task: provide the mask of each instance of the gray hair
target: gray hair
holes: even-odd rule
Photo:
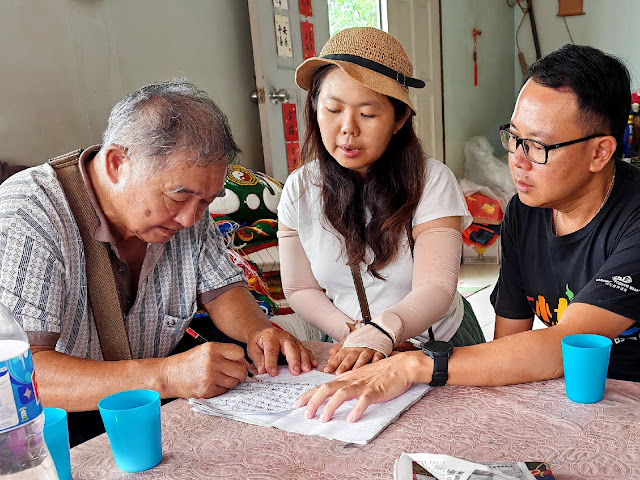
[[[147,167],[155,173],[169,167],[168,156],[178,152],[190,152],[186,161],[195,166],[206,166],[221,160],[230,165],[241,151],[235,142],[226,116],[209,96],[185,78],[178,78],[171,81],[155,83],[144,86],[126,96],[114,106],[110,114],[107,127],[102,135],[103,149],[113,144],[127,149],[128,155],[139,167]]]

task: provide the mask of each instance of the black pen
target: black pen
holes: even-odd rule
[[[198,333],[189,327],[186,329],[186,333],[187,333],[200,343],[203,344],[208,342],[208,340]],[[258,379],[254,377],[253,373],[248,370],[247,369],[247,373],[248,377],[254,381],[258,381]]]

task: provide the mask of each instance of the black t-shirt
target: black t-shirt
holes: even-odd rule
[[[608,200],[600,212],[583,228],[568,235],[557,237],[552,234],[552,210],[528,207],[521,202],[517,195],[512,198],[506,209],[502,227],[502,261],[499,278],[491,298],[497,315],[511,319],[529,319],[534,313],[548,326],[556,325],[570,302],[590,304],[621,315],[635,321],[631,327],[613,340],[608,377],[640,382],[640,169],[617,160],[615,182]]]

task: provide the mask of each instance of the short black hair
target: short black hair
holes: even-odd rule
[[[523,85],[531,78],[536,84],[555,89],[569,87],[577,97],[580,112],[578,121],[585,127],[585,134],[606,133],[615,137],[617,141],[616,157],[621,157],[624,133],[627,124],[630,107],[630,76],[627,68],[621,60],[598,49],[592,47],[567,44],[561,48],[547,55],[529,67],[523,78]]]

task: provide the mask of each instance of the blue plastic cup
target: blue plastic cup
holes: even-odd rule
[[[113,394],[102,399],[98,404],[99,409],[117,466],[124,471],[133,473],[147,470],[155,466],[161,461],[162,455],[160,411],[160,394],[152,390],[131,390]]]
[[[565,337],[561,340],[566,394],[570,400],[580,403],[594,403],[603,399],[612,343],[611,339],[603,336],[591,334],[577,334]]]
[[[60,480],[71,480],[71,473],[70,450],[67,414],[65,410],[58,408],[44,408],[45,420],[43,431],[46,444],[53,460],[55,466]]]

